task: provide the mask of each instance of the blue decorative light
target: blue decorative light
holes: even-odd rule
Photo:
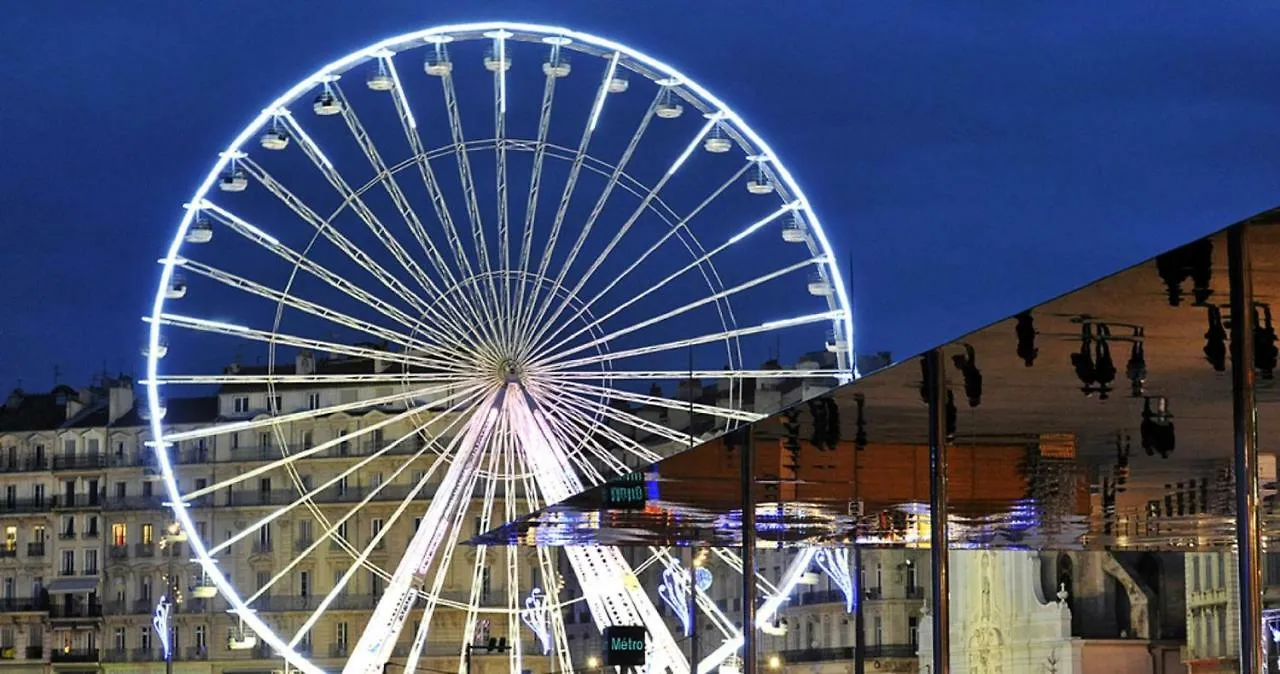
[[[690,611],[691,593],[689,589],[688,574],[683,571],[678,562],[673,562],[663,571],[658,589],[658,594],[677,616],[681,624],[683,634],[687,636],[691,635],[691,618]]]
[[[710,588],[713,582],[713,576],[709,569],[705,567],[698,567],[695,573],[696,585],[699,590],[705,592]]]
[[[522,614],[522,620],[538,638],[542,646],[544,655],[549,654],[551,647],[551,634],[549,622],[549,611],[548,598],[541,588],[533,588],[525,603],[525,610]]]
[[[162,654],[167,661],[171,656],[170,629],[170,625],[172,605],[166,596],[162,596],[159,601],[154,610],[152,622],[162,646]]]
[[[824,548],[817,551],[814,558],[819,568],[823,570],[844,594],[846,598],[846,611],[853,612],[856,595],[848,558],[847,551],[843,549],[828,549]]]

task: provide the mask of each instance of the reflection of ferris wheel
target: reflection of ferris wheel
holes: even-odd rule
[[[377,672],[393,656],[410,671],[455,664],[481,624],[507,636],[512,672],[527,658],[549,656],[559,672],[573,668],[559,608],[584,600],[596,624],[646,624],[655,663],[676,674],[691,668],[627,560],[610,549],[520,550],[465,549],[461,540],[759,415],[749,399],[763,382],[846,377],[851,370],[851,314],[828,242],[804,195],[766,144],[725,104],[669,66],[617,43],[552,26],[490,23],[440,27],[393,38],[334,62],[291,88],[241,131],[192,198],[166,258],[151,319],[148,377],[152,422],[168,490],[200,564],[242,631],[232,646],[252,643],[251,633],[301,671]],[[163,427],[165,401],[198,390],[219,392],[224,420],[208,428],[176,430]],[[783,343],[819,345],[829,355],[790,369],[753,365]],[[741,639],[732,621],[703,595],[695,602],[725,639],[702,666],[730,656]],[[243,358],[256,347],[263,359],[210,374],[210,358]],[[197,446],[216,458],[198,467],[180,466],[185,448]],[[579,577],[585,596],[572,597],[557,575],[566,567]],[[666,550],[654,549],[643,566],[676,564]],[[716,551],[717,563],[742,570],[732,551]],[[230,474],[217,472],[218,456],[236,463]],[[767,597],[784,588],[759,580]]]

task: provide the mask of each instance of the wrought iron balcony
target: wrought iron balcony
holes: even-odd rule
[[[30,542],[27,546],[27,556],[32,557],[43,557],[46,552],[46,544],[42,541],[40,542]]]

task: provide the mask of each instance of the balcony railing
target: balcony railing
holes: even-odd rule
[[[40,598],[32,597],[10,597],[6,598],[0,598],[0,613],[25,612],[43,612],[46,608]]]
[[[56,509],[75,508],[102,508],[106,499],[106,493],[104,488],[97,492],[87,493],[60,494],[54,497],[52,507]]]
[[[783,661],[789,664],[831,662],[855,659],[855,647],[833,647],[827,648],[795,649],[783,651],[778,654]],[[917,647],[910,644],[878,644],[866,646],[863,651],[864,659],[887,658],[916,658]]]
[[[127,544],[113,544],[108,547],[108,556],[112,559],[127,559],[129,555],[128,553],[129,549]]]
[[[183,659],[190,661],[199,661],[208,659],[208,649],[203,646],[192,646],[185,649],[183,653]]]
[[[919,599],[924,597],[924,589],[920,586],[908,586],[906,589],[906,597],[910,599]]]
[[[145,647],[138,647],[130,650],[130,657],[133,662],[141,662],[158,661],[163,660],[160,651]]]
[[[7,558],[15,558],[18,556],[16,543],[12,547],[0,545],[0,559]]]
[[[51,652],[51,662],[57,662],[86,663],[97,662],[99,658],[99,654],[97,649],[88,649],[75,648],[71,649],[56,649]]]
[[[46,457],[30,457],[21,459],[7,460],[0,462],[0,473],[9,473],[28,472],[45,471],[49,470],[49,463]]]
[[[54,471],[65,470],[79,470],[103,468],[107,467],[108,463],[108,457],[100,453],[93,454],[71,455],[54,455],[52,467]]]
[[[44,649],[43,645],[33,645],[27,647],[24,654],[27,659],[43,660],[44,656]]]
[[[58,534],[58,540],[74,540],[76,537],[76,531],[60,531]]]
[[[252,547],[252,552],[255,554],[268,554],[272,552],[273,548],[272,541],[268,540],[266,541],[258,540],[253,542]]]
[[[41,512],[46,512],[52,508],[53,499],[43,498],[35,498],[31,499],[11,499],[0,500],[0,514],[32,513]]]
[[[122,649],[110,648],[112,649],[104,649],[101,656],[101,661],[114,663],[127,662],[129,659],[129,653],[127,649],[120,648]]]
[[[41,541],[42,542],[30,542],[27,546],[27,555],[30,557],[44,557],[46,550],[45,542]]]
[[[102,605],[95,603],[83,603],[76,605],[68,606],[61,604],[54,604],[49,607],[49,614],[51,618],[59,619],[66,618],[99,618],[103,616]]]
[[[164,509],[165,498],[158,494],[118,497],[112,497],[105,500],[104,508],[115,510],[151,510]]]
[[[155,555],[156,547],[154,543],[135,543],[134,554],[137,557],[154,557]]]
[[[331,644],[329,650],[329,657],[334,658],[344,658],[348,656],[349,652],[349,648],[347,644]]]
[[[800,593],[797,598],[796,605],[810,605],[832,603],[846,603],[846,598],[843,591],[836,589],[834,590],[819,590]]]

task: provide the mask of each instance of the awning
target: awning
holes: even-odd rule
[[[57,579],[50,582],[45,588],[50,594],[59,594],[86,593],[96,591],[98,586],[98,578],[86,577],[88,578],[71,578]]]

